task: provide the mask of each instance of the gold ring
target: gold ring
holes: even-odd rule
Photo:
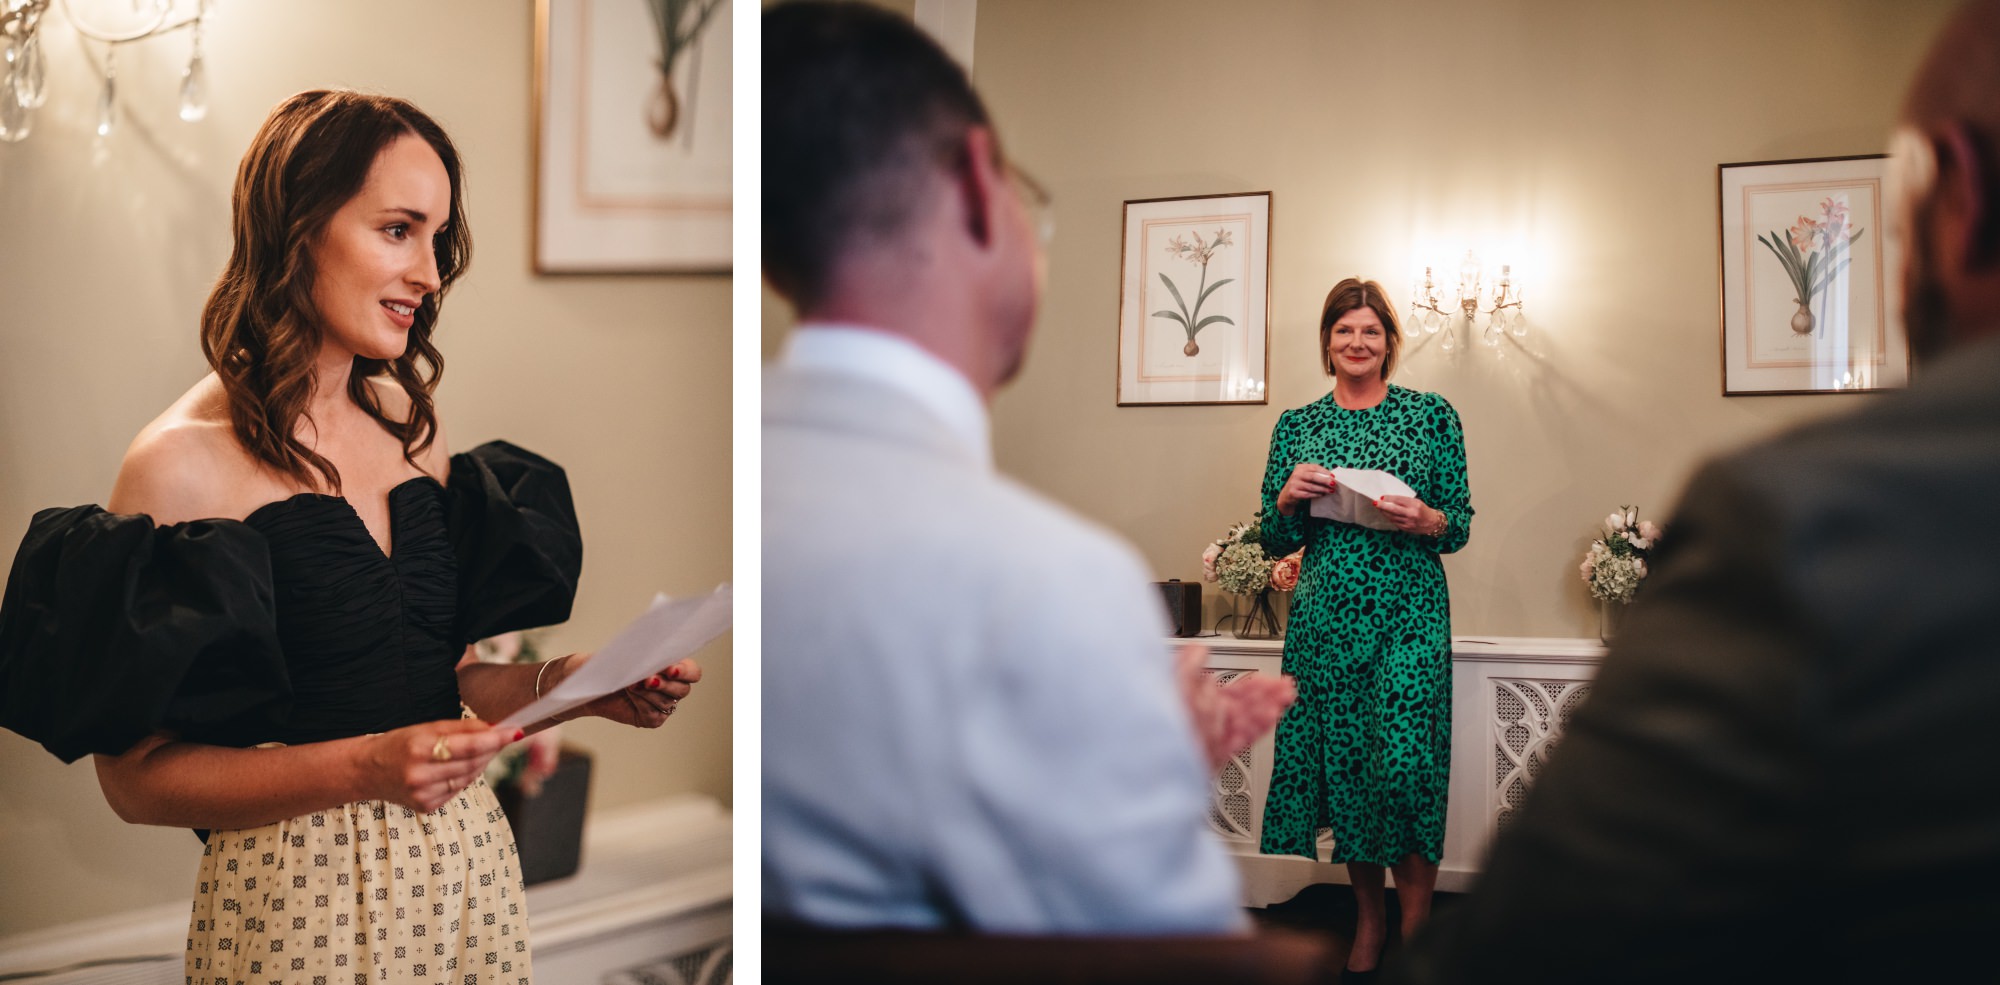
[[[451,761],[452,754],[448,747],[446,737],[441,736],[437,741],[432,750],[434,760],[441,763]]]

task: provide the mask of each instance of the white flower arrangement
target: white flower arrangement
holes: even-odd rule
[[[1303,549],[1283,558],[1269,558],[1262,545],[1261,511],[1248,522],[1235,524],[1220,538],[1208,545],[1202,556],[1204,580],[1217,584],[1225,592],[1247,596],[1256,595],[1269,587],[1288,592],[1296,588]]]
[[[1216,564],[1218,584],[1224,591],[1241,595],[1254,595],[1268,586],[1272,562],[1266,555],[1261,544],[1240,542],[1225,547]]]
[[[1662,528],[1652,522],[1638,520],[1636,508],[1625,505],[1605,518],[1605,536],[1591,543],[1580,565],[1580,574],[1595,599],[1629,604],[1648,573],[1647,557],[1662,535]]]

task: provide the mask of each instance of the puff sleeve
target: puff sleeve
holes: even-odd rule
[[[216,741],[273,727],[288,716],[292,699],[291,682],[278,641],[268,548],[260,534],[238,521],[203,520],[161,527],[145,516],[112,514],[94,505],[44,510],[35,515],[13,563],[0,605],[0,725],[38,742],[66,763],[91,753],[119,755],[150,733],[165,730],[192,741]]]
[[[459,642],[463,644],[505,632],[563,622],[570,616],[581,568],[583,542],[564,469],[552,462],[509,443],[495,441],[452,457],[447,485],[447,532],[459,566]]]

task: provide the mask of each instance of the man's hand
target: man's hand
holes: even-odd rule
[[[1272,730],[1296,697],[1296,688],[1291,678],[1247,673],[1220,687],[1211,683],[1203,672],[1208,654],[1206,646],[1192,643],[1182,645],[1177,654],[1176,677],[1212,770],[1218,768],[1237,752]]]

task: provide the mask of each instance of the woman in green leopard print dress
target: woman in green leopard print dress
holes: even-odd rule
[[[1348,279],[1335,286],[1323,310],[1320,334],[1322,362],[1336,384],[1327,397],[1282,414],[1273,432],[1263,492],[1265,550],[1274,556],[1307,547],[1284,647],[1283,669],[1297,681],[1299,699],[1277,728],[1275,759],[1262,830],[1262,852],[1316,857],[1317,832],[1332,828],[1332,861],[1347,863],[1360,914],[1348,967],[1359,972],[1375,967],[1386,932],[1383,893],[1385,867],[1394,869],[1406,937],[1427,917],[1444,836],[1451,729],[1449,597],[1440,556],[1465,546],[1471,517],[1461,422],[1444,397],[1387,384],[1402,340],[1393,308],[1378,283]],[[1416,497],[1385,497],[1377,504],[1396,529],[1384,530],[1311,517],[1308,501],[1330,492],[1334,467],[1384,470],[1408,483]]]

